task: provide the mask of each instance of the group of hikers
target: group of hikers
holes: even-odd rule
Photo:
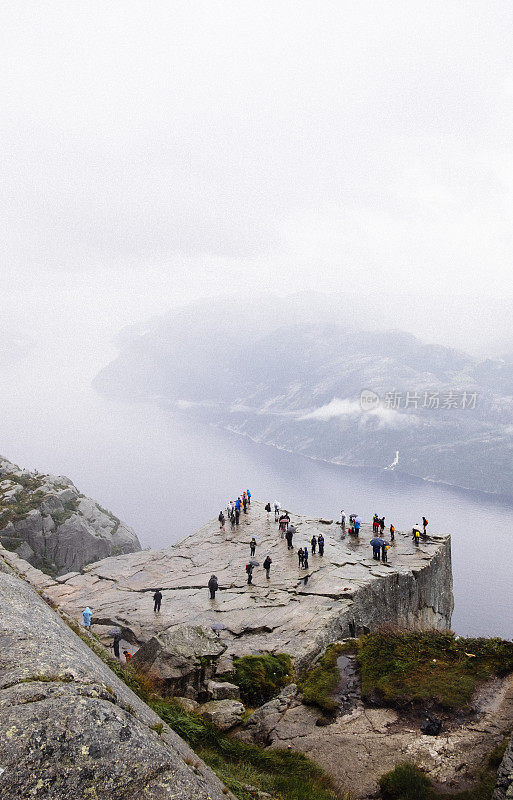
[[[232,530],[239,525],[241,508],[244,514],[247,514],[248,507],[251,503],[251,491],[248,489],[243,491],[241,496],[238,497],[236,501],[230,500],[226,509],[226,517],[222,509],[220,512],[218,518],[221,530],[225,532],[226,518],[230,521]]]

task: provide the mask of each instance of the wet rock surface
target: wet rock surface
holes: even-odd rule
[[[0,457],[0,543],[23,558],[36,567],[44,569],[54,574],[62,574],[80,570],[85,565],[108,556],[140,551],[141,547],[135,532],[110,512],[102,508],[93,500],[82,495],[67,477],[28,472]]]
[[[34,797],[55,800],[90,797],[99,800],[141,800],[224,800],[227,795],[222,784],[179,737],[172,731],[114,675],[25,582],[0,570],[0,639],[2,643],[0,654],[0,800],[27,800]]]
[[[93,622],[122,627],[135,643],[142,644],[161,631],[184,624],[208,627],[221,622],[220,638],[227,646],[225,657],[273,651],[292,654],[299,669],[309,665],[329,642],[360,634],[387,622],[415,629],[449,628],[453,604],[450,541],[448,536],[432,537],[416,547],[409,534],[396,533],[395,542],[390,545],[388,564],[373,560],[370,544],[371,526],[363,525],[359,538],[344,534],[338,526],[327,526],[316,520],[291,514],[296,530],[293,542],[294,550],[289,550],[274,521],[267,522],[263,504],[252,502],[247,515],[241,514],[240,526],[220,531],[217,519],[166,550],[141,552],[107,559],[84,568],[83,573],[49,585],[46,590],[53,601],[77,618],[87,604],[93,609]],[[299,569],[296,549],[322,533],[325,539],[324,556],[311,555],[309,570]],[[249,559],[249,542],[254,535],[257,540],[256,558],[261,564],[268,553],[273,560],[269,581],[262,566],[255,567],[252,586],[247,584],[245,566]],[[206,587],[211,573],[217,574],[220,589],[212,601]],[[160,613],[153,613],[152,593],[158,586],[164,594]]]

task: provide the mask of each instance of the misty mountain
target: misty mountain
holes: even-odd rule
[[[412,334],[396,331],[379,332],[358,330],[342,324],[313,321],[319,310],[299,322],[297,314],[277,300],[264,318],[238,311],[233,313],[228,309],[191,308],[122,332],[119,356],[96,377],[94,385],[101,393],[124,400],[152,400],[222,426],[258,441],[316,458],[343,464],[383,468],[391,463],[399,450],[399,469],[421,477],[489,491],[511,493],[513,471],[513,356],[483,361],[455,349],[424,343]],[[361,392],[372,390],[370,405],[361,406]]]

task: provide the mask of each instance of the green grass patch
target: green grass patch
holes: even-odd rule
[[[337,665],[337,659],[341,654],[354,651],[354,643],[350,641],[342,643],[333,643],[329,645],[317,663],[296,681],[303,695],[303,702],[308,705],[315,705],[325,711],[332,711],[338,706],[331,696],[340,679],[339,671]]]
[[[287,654],[279,653],[277,654],[267,654],[255,656],[244,656],[233,660],[233,671],[227,679],[239,687],[243,703],[252,707],[256,707],[276,696],[286,684],[290,682],[293,671],[292,659]]]
[[[502,676],[513,671],[513,643],[496,638],[456,638],[452,632],[439,631],[417,632],[401,632],[389,629],[383,629],[364,636],[359,640],[357,655],[362,680],[362,694],[364,698],[374,697],[387,704],[402,705],[413,702],[433,701],[447,709],[468,709],[473,692],[478,684],[494,676]]]

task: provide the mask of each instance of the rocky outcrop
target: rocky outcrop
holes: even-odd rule
[[[234,727],[240,723],[245,709],[243,704],[239,701],[228,699],[222,700],[214,700],[200,706],[199,713],[221,730],[225,731]]]
[[[0,800],[38,798],[65,800],[88,797],[97,800],[141,800],[224,800],[232,796],[217,778],[177,735],[164,724],[70,629],[26,583],[12,575],[0,571],[0,637],[2,642],[0,688],[0,737],[1,743]]]
[[[137,651],[133,658],[134,666],[155,674],[159,678],[167,683],[175,694],[189,696],[193,698],[205,691],[205,687],[215,673],[215,663],[217,658],[225,652],[226,646],[210,628],[183,625],[171,627],[154,636]]]
[[[82,574],[63,578],[45,590],[54,602],[78,618],[86,604],[93,608],[93,621],[103,625],[119,625],[134,644],[142,645],[158,634],[183,625],[209,627],[221,624],[220,639],[228,648],[222,658],[266,652],[286,652],[294,658],[297,670],[308,666],[329,642],[360,634],[386,623],[416,629],[449,628],[453,606],[450,537],[433,535],[416,547],[409,533],[397,533],[388,553],[388,564],[373,560],[370,544],[371,526],[363,524],[359,538],[343,534],[338,526],[327,526],[309,518],[293,515],[295,548],[310,542],[312,534],[325,536],[325,556],[311,555],[309,570],[299,569],[296,550],[289,550],[275,523],[267,521],[263,505],[253,502],[247,515],[242,515],[240,526],[222,533],[216,520],[164,551],[147,551],[108,559],[85,568]],[[257,559],[262,563],[267,553],[273,558],[269,581],[262,567],[255,567],[252,585],[248,585],[245,571],[252,535],[257,538]],[[213,572],[217,575],[220,588],[215,599],[210,601],[206,583]],[[161,613],[153,613],[152,592],[160,586],[163,596]]]
[[[505,753],[497,774],[497,783],[492,800],[510,800],[513,796],[513,739],[511,739]]]
[[[87,564],[109,556],[140,551],[141,547],[135,532],[124,524],[112,513],[102,508],[93,500],[82,495],[70,480],[64,476],[44,475],[23,470],[5,459],[0,458],[0,543],[8,549],[15,552],[34,566],[52,575],[57,575],[80,570]]]

